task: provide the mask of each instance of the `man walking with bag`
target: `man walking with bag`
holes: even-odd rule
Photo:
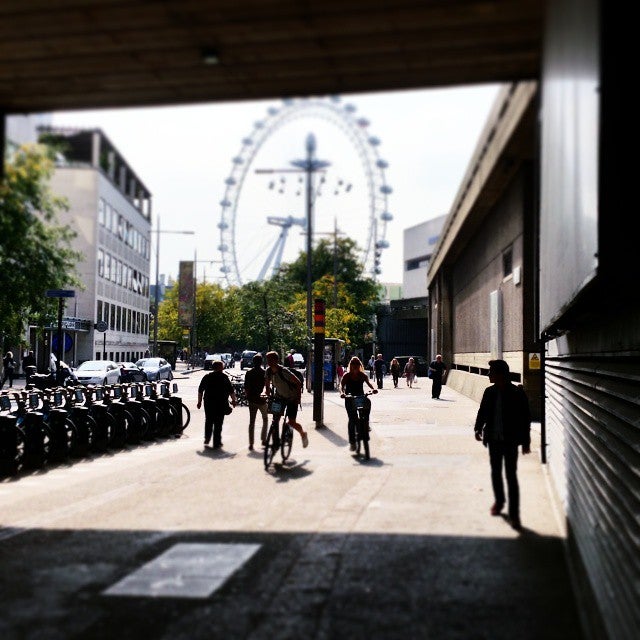
[[[213,371],[203,377],[198,388],[198,394],[197,409],[201,408],[204,396],[205,424],[204,445],[208,446],[213,433],[213,448],[222,448],[221,434],[225,415],[231,414],[232,409],[228,402],[230,397],[234,408],[237,401],[234,389],[228,376],[223,373],[224,363],[220,360],[215,360],[213,364]]]

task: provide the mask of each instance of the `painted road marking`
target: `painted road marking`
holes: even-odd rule
[[[223,585],[225,581],[254,555],[261,545],[256,544],[208,543],[178,543],[153,560],[146,564],[103,592],[103,595],[114,596],[163,597],[186,598],[206,598]]]

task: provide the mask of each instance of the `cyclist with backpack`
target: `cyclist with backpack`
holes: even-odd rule
[[[293,370],[283,366],[279,363],[279,356],[277,352],[273,351],[269,351],[266,355],[267,368],[266,373],[266,386],[267,394],[270,395],[273,388],[276,395],[282,398],[286,404],[286,411],[287,419],[291,427],[297,431],[301,436],[303,447],[308,447],[308,435],[296,420],[298,408],[301,399],[302,387],[302,383]]]

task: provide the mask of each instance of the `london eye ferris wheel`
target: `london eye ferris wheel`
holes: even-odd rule
[[[275,275],[282,261],[294,261],[303,249],[307,221],[305,215],[305,176],[291,168],[302,154],[305,140],[311,130],[316,139],[318,155],[329,165],[325,170],[314,175],[312,191],[314,217],[312,229],[315,237],[339,234],[353,238],[357,244],[364,274],[375,279],[379,274],[382,251],[389,246],[386,236],[387,225],[394,218],[388,209],[388,197],[393,191],[384,178],[388,164],[380,155],[381,140],[371,133],[369,120],[358,115],[356,106],[337,97],[286,99],[278,106],[269,106],[265,117],[255,122],[249,134],[241,140],[239,152],[232,160],[230,171],[224,182],[224,194],[220,202],[220,215],[218,224],[221,271],[228,285],[240,285]]]

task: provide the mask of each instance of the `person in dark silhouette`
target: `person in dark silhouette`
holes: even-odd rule
[[[27,355],[23,357],[22,364],[22,369],[25,375],[25,385],[28,385],[30,382],[30,378],[31,374],[36,372],[36,359],[33,350],[30,350]],[[30,369],[27,367],[33,367]]]
[[[392,358],[390,365],[390,370],[393,380],[394,388],[397,388],[400,374],[400,364],[397,358]]]
[[[429,376],[432,380],[432,399],[439,399],[444,379],[446,377],[448,370],[442,359],[442,355],[438,354],[434,360],[429,364]]]
[[[8,379],[9,383],[9,387],[13,387],[13,381],[16,367],[17,367],[16,363],[13,357],[13,353],[11,351],[7,351],[3,359],[3,375],[2,379],[0,383],[0,390]]]
[[[490,360],[489,365],[489,380],[493,385],[485,389],[476,418],[474,429],[476,440],[482,441],[489,451],[492,484],[495,501],[490,510],[491,515],[498,516],[505,505],[505,496],[502,473],[503,461],[508,488],[508,512],[511,525],[517,531],[522,529],[519,511],[519,488],[517,474],[518,447],[522,445],[522,454],[530,454],[530,432],[531,420],[528,399],[522,387],[515,385],[510,381],[508,364],[503,360]]]
[[[376,358],[374,362],[374,369],[377,386],[378,390],[383,388],[383,381],[384,375],[386,371],[386,366],[382,354],[378,353]]]
[[[228,376],[223,373],[224,363],[220,360],[215,360],[213,364],[213,370],[202,378],[198,390],[197,409],[201,408],[204,396],[205,424],[204,445],[208,446],[213,431],[213,449],[222,447],[221,435],[224,418],[230,412],[229,397],[234,408],[237,401],[234,389]]]
[[[253,357],[252,361],[253,367],[245,374],[244,385],[248,402],[249,412],[249,425],[248,429],[249,443],[249,449],[254,450],[254,441],[255,423],[257,414],[259,411],[262,419],[261,442],[264,445],[266,439],[268,423],[268,419],[267,398],[263,393],[265,386],[265,371],[262,367],[263,358],[261,354],[257,353]]]

